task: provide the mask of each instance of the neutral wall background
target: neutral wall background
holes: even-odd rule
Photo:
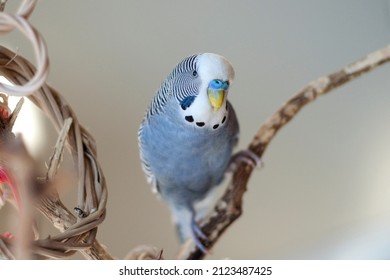
[[[390,2],[386,0],[276,1],[178,1],[74,1],[55,1],[41,0],[31,20],[44,36],[49,48],[51,67],[49,82],[69,101],[82,123],[96,138],[100,159],[109,187],[109,197],[106,221],[99,227],[98,238],[115,257],[122,258],[132,248],[140,244],[151,244],[164,249],[165,258],[172,258],[179,249],[167,207],[153,196],[140,167],[137,142],[137,130],[146,108],[159,85],[177,62],[187,55],[200,52],[214,52],[226,56],[235,67],[236,79],[229,96],[239,117],[241,128],[240,148],[245,148],[262,122],[296,91],[313,79],[336,70],[390,43]],[[390,65],[386,65],[320,99],[306,108],[278,134],[264,155],[265,168],[253,173],[244,200],[244,214],[224,235],[209,258],[260,259],[390,259],[390,80]],[[0,39],[2,44],[34,60],[29,42],[16,32]],[[41,133],[34,154],[49,155],[55,138],[42,137]],[[9,206],[0,211],[1,232],[13,226]],[[70,188],[61,191],[70,208],[74,207],[75,199]],[[12,10],[14,0],[6,7]]]

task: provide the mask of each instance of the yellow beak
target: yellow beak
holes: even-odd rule
[[[225,90],[221,89],[218,89],[208,88],[208,96],[211,105],[215,112],[216,111],[222,106],[224,100],[225,94]]]

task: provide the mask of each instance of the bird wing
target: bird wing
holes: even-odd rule
[[[144,120],[142,122],[140,127],[138,131],[138,139],[140,155],[141,163],[142,170],[143,170],[146,177],[147,181],[152,187],[153,194],[154,193],[158,193],[158,189],[156,177],[155,176],[151,170],[150,165],[148,161],[145,157],[143,151],[143,144],[142,133],[147,121],[147,117],[145,116]]]

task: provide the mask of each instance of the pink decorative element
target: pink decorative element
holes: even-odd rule
[[[20,208],[20,202],[21,204],[20,197],[17,187],[10,176],[9,176],[7,171],[4,167],[0,166],[0,188],[2,184],[7,184],[11,191],[14,199],[16,203],[17,208]]]
[[[8,239],[12,239],[14,237],[12,233],[8,232],[4,232],[6,233],[1,234],[1,237]]]

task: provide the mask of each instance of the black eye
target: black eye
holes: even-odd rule
[[[196,70],[195,69],[192,73],[193,76],[196,77],[198,76],[198,74]]]

